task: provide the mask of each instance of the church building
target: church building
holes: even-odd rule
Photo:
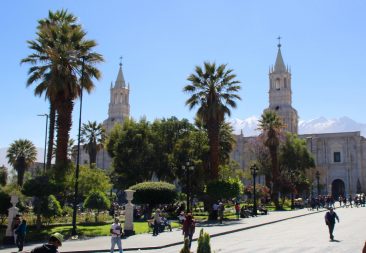
[[[346,196],[360,192],[366,192],[366,141],[365,137],[361,136],[360,131],[354,132],[347,132],[316,134],[307,134],[299,135],[299,137],[305,139],[307,143],[309,151],[313,154],[316,166],[312,176],[313,188],[313,194],[317,194],[317,182],[319,179],[320,191],[321,194],[333,194],[336,198],[340,195]],[[269,107],[264,110],[273,110],[277,112],[283,120],[285,124],[285,130],[298,135],[298,113],[296,109],[292,107],[291,72],[284,62],[281,50],[281,44],[278,44],[278,48],[277,55],[274,66],[270,68],[269,75]],[[129,100],[130,86],[126,84],[122,69],[122,64],[120,63],[118,74],[115,83],[111,84],[108,117],[103,123],[108,135],[116,122],[121,124],[130,117],[130,109]],[[232,153],[232,158],[239,163],[240,167],[245,170],[249,170],[250,161],[255,160],[253,149],[253,144],[256,140],[256,136],[245,137],[242,132],[240,135],[235,135],[236,145]],[[100,150],[97,155],[97,168],[107,169],[111,166],[112,161],[106,150]],[[81,153],[80,163],[85,164],[89,163],[89,156],[82,148]],[[259,183],[264,184],[264,177],[259,175]]]
[[[313,193],[317,194],[317,182],[319,179],[320,190],[320,194],[331,194],[336,198],[341,195],[346,196],[366,191],[366,139],[358,132],[348,132],[298,135],[299,137],[306,140],[309,150],[313,155],[316,165],[315,170],[312,176],[313,188]],[[285,131],[298,134],[298,113],[292,106],[291,73],[289,69],[285,66],[281,51],[281,44],[278,44],[278,49],[275,64],[270,70],[269,75],[269,106],[266,110],[275,110],[285,123]],[[255,160],[254,153],[252,150],[256,137],[244,137],[242,133],[236,136],[237,145],[232,153],[232,158],[238,162],[241,168],[249,171],[249,165],[251,160]],[[264,183],[264,178],[260,176],[261,183]]]

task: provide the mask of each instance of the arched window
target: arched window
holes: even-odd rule
[[[278,77],[275,82],[275,86],[276,90],[280,90],[280,80]]]
[[[284,88],[287,88],[287,80],[288,79],[284,78]]]

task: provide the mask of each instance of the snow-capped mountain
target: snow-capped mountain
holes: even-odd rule
[[[342,117],[338,119],[326,119],[324,116],[319,118],[310,120],[300,120],[299,125],[299,134],[324,133],[347,132],[357,131],[361,131],[361,135],[366,136],[366,124],[357,122],[347,117]],[[244,120],[238,119],[231,119],[230,122],[234,129],[234,134],[240,134],[241,129],[244,136],[251,136],[258,135],[259,131],[256,130],[259,118],[255,116],[252,116]]]

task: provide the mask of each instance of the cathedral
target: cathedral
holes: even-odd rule
[[[314,192],[316,195],[317,184],[319,180],[321,194],[333,194],[336,198],[340,195],[348,196],[348,195],[366,191],[366,139],[358,132],[347,132],[316,134],[309,134],[299,135],[299,137],[306,140],[309,150],[313,155],[316,166],[312,178]],[[292,107],[291,72],[285,64],[281,52],[281,44],[278,44],[278,48],[277,55],[274,66],[270,68],[269,75],[269,107],[264,110],[275,110],[285,123],[285,130],[298,135],[298,113],[296,109]],[[122,69],[122,64],[120,63],[118,74],[115,83],[111,83],[108,117],[103,123],[107,133],[111,131],[115,123],[123,123],[125,119],[130,117],[129,93],[131,88],[126,84]],[[251,160],[256,160],[252,151],[251,153],[252,144],[255,140],[257,136],[252,136],[246,137],[242,134],[234,136],[237,143],[232,153],[232,158],[239,163],[240,167],[247,171]],[[97,168],[107,169],[111,164],[111,159],[106,150],[100,150],[97,155]],[[89,162],[89,156],[82,148],[81,153],[80,164],[86,164]],[[259,183],[264,183],[264,176],[259,176]]]
[[[347,132],[316,134],[309,134],[299,135],[299,138],[305,139],[309,150],[313,155],[316,164],[315,171],[312,176],[313,188],[317,189],[318,179],[320,187],[320,194],[331,194],[336,198],[341,195],[346,196],[366,191],[366,139],[358,132]],[[277,55],[274,67],[270,68],[269,77],[269,106],[266,110],[275,110],[285,123],[285,130],[298,135],[298,113],[292,106],[291,71],[285,66],[281,51],[281,44],[278,44],[278,48]],[[255,140],[256,136],[246,137],[242,134],[235,136],[237,144],[232,154],[232,158],[239,163],[240,167],[247,171],[251,160],[255,160],[254,154],[251,151],[252,144]],[[263,177],[259,177],[263,184]],[[317,194],[315,189],[312,193]]]

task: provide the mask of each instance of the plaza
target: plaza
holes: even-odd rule
[[[302,209],[293,211],[271,212],[267,215],[259,216],[238,221],[228,221],[221,224],[214,223],[209,225],[205,224],[197,225],[196,232],[194,238],[198,238],[199,230],[202,228],[211,235],[211,249],[215,252],[303,252],[317,253],[318,252],[361,252],[363,246],[366,239],[364,232],[364,228],[366,224],[364,217],[365,207],[353,208],[348,208],[336,208],[335,210],[340,218],[340,223],[337,223],[335,229],[335,241],[330,243],[327,227],[324,222],[325,210],[315,211],[310,211],[306,209]],[[179,252],[182,247],[182,233],[181,229],[175,229],[171,232],[166,232],[162,233],[157,237],[153,237],[151,233],[132,236],[122,240],[123,249],[128,252],[173,253]],[[110,236],[81,240],[71,240],[65,241],[59,252],[109,252],[110,242]],[[16,248],[8,248],[6,249],[1,249],[0,253],[7,253],[11,251],[16,251]],[[197,241],[192,242],[192,250],[197,249]],[[26,251],[31,249],[37,245],[26,245],[25,250]]]

